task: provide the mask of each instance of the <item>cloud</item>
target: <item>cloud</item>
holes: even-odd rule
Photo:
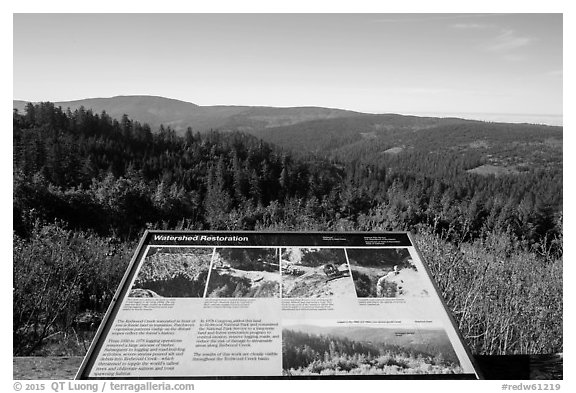
[[[523,61],[527,58],[526,57],[521,55],[508,53],[509,54],[504,54],[503,57],[506,60],[512,62],[518,62]]]
[[[464,19],[481,18],[498,16],[506,14],[445,14],[427,13],[425,14],[382,14],[382,18],[381,16],[371,22],[380,23],[387,23],[420,22],[442,20],[453,20]]]
[[[507,52],[523,47],[527,46],[531,44],[535,41],[533,38],[519,35],[513,30],[509,29],[501,30],[501,34],[497,36],[494,40],[486,45],[486,50],[494,52]]]
[[[547,76],[554,77],[558,77],[562,78],[563,76],[563,70],[561,69],[555,69],[557,70],[552,70],[547,72],[545,75]]]
[[[502,96],[502,94],[490,90],[474,88],[455,88],[431,86],[427,87],[412,87],[409,86],[405,87],[389,87],[385,88],[386,94],[401,95],[433,95],[437,96],[441,95],[448,96],[464,96],[468,95],[473,96],[487,96],[491,97]]]
[[[472,29],[477,30],[493,28],[495,26],[493,25],[488,24],[470,23],[459,23],[449,26],[456,29]]]

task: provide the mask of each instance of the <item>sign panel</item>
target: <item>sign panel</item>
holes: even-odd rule
[[[473,363],[409,233],[320,233],[147,231],[143,238],[77,376],[81,379],[182,378],[262,377],[281,378],[478,378]]]

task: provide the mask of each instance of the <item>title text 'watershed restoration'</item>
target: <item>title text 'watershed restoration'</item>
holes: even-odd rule
[[[154,235],[154,241],[190,241],[197,242],[195,241],[206,242],[248,242],[248,236],[220,236],[198,235]]]

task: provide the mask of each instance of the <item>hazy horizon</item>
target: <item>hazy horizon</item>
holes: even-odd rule
[[[535,114],[501,113],[460,113],[450,112],[446,113],[412,112],[394,112],[396,114],[410,116],[432,117],[447,118],[451,117],[492,122],[523,123],[537,124],[553,126],[563,126],[563,114]],[[71,102],[94,99],[107,99],[117,97],[135,97],[139,96],[163,98],[173,100],[177,100],[197,105],[196,103],[178,99],[176,98],[142,94],[138,95],[130,95],[124,94],[122,95],[107,97],[88,97],[71,100],[44,100],[32,101],[18,98],[14,98],[13,101],[33,102],[45,102],[47,101],[56,103]],[[283,108],[304,107],[302,106],[283,106],[261,105],[268,107]],[[393,112],[378,112],[358,111],[356,112],[371,114],[384,114]],[[241,104],[217,104],[214,106],[250,106]],[[331,108],[329,109],[354,110],[349,108]],[[198,105],[200,106],[209,106],[207,105]]]

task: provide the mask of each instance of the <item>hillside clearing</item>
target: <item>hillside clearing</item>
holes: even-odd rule
[[[495,177],[506,175],[515,175],[519,173],[519,171],[513,167],[503,167],[491,165],[487,164],[488,165],[482,165],[478,167],[471,169],[467,170],[468,173],[471,173],[484,176],[494,175]]]

